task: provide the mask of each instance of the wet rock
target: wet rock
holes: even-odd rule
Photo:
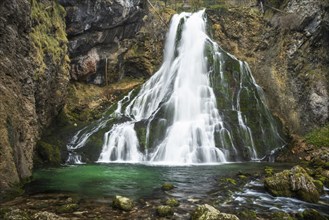
[[[72,203],[68,204],[65,204],[61,206],[57,209],[57,212],[62,213],[72,213],[78,209],[79,208],[78,204]]]
[[[317,211],[313,209],[308,209],[304,211],[303,212],[298,214],[298,219],[307,220],[325,220],[329,219],[327,218],[321,214]]]
[[[238,220],[240,219],[236,216],[231,214],[222,213],[218,210],[214,208],[214,207],[207,204],[203,205],[199,205],[194,211],[191,216],[192,218],[190,219],[195,220]]]
[[[171,207],[176,207],[180,205],[179,201],[174,198],[169,198],[171,199],[166,200],[165,204]]]
[[[299,166],[295,166],[290,170],[285,170],[270,177],[265,178],[264,183],[265,189],[273,195],[277,196],[296,197],[302,200],[309,202],[317,202],[319,199],[319,192],[315,184],[314,185],[314,180],[303,168]]]
[[[250,210],[246,209],[247,210],[244,210],[238,213],[238,217],[241,219],[248,220],[252,220],[257,219],[257,214],[254,210]]]
[[[26,212],[22,210],[18,209],[10,209],[8,210],[4,210],[5,213],[3,215],[3,220],[29,220],[31,219],[29,214]]]
[[[271,220],[293,220],[296,218],[294,218],[287,213],[283,212],[276,212],[271,215]]]
[[[131,211],[133,209],[134,205],[132,200],[126,197],[119,196],[115,196],[115,197],[112,203],[112,207],[125,211]]]
[[[173,213],[173,208],[171,206],[167,205],[161,205],[156,208],[157,215],[161,217],[165,217],[172,216],[174,212]]]
[[[167,191],[174,189],[174,185],[171,183],[164,183],[161,188],[162,190]]]
[[[62,217],[59,216],[53,213],[46,211],[41,211],[43,212],[39,212],[33,215],[33,219],[36,220],[68,220],[68,218]]]

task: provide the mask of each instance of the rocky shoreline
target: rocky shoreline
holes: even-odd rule
[[[0,218],[5,220],[22,219],[32,220],[37,219],[133,219],[195,219],[193,220],[220,219],[232,220],[241,219],[290,219],[302,220],[311,219],[329,219],[329,214],[322,211],[310,208],[297,212],[288,212],[284,210],[270,211],[262,211],[237,204],[234,198],[243,192],[248,184],[257,181],[261,184],[260,188],[265,194],[269,193],[274,196],[298,198],[305,201],[309,204],[315,204],[329,205],[328,200],[323,200],[324,196],[328,196],[329,179],[327,162],[321,166],[314,167],[312,164],[303,167],[298,165],[287,170],[283,170],[267,166],[263,171],[259,171],[252,173],[246,173],[240,172],[217,178],[217,186],[202,199],[194,199],[189,197],[183,198],[176,198],[171,195],[172,190],[179,193],[175,186],[169,183],[165,183],[159,187],[154,197],[142,198],[135,200],[120,196],[110,197],[105,196],[90,198],[75,194],[62,192],[58,193],[54,192],[31,194],[26,194],[5,202],[0,205]],[[321,195],[321,203],[317,203]],[[250,207],[254,207],[251,202]]]

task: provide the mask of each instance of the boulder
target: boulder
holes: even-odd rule
[[[224,213],[222,213],[218,210],[212,206],[208,205],[209,204],[205,204],[203,205],[199,205],[194,211],[191,216],[191,219],[194,220],[239,220],[239,219],[236,215]]]
[[[161,188],[163,191],[168,191],[173,189],[174,187],[175,186],[171,183],[164,183]]]
[[[132,200],[126,197],[119,196],[115,196],[114,201],[113,199],[112,205],[114,208],[119,209],[125,211],[131,211],[133,208],[134,207],[133,202]]]
[[[172,216],[174,212],[173,213],[173,208],[171,206],[167,205],[161,205],[156,208],[157,215],[161,217],[165,217]]]
[[[314,179],[310,176],[308,174],[303,168],[299,166],[295,166],[290,170],[285,170],[270,177],[265,178],[264,183],[265,189],[271,194],[275,196],[295,197],[305,201],[310,202],[316,203],[319,199],[319,191],[314,183]]]
[[[169,198],[171,199],[167,199],[165,203],[167,203],[165,204],[172,207],[176,207],[180,205],[179,201],[174,198]]]

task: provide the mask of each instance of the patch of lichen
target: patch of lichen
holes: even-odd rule
[[[34,59],[36,66],[35,78],[37,79],[44,75],[48,65],[50,61],[51,62],[59,67],[59,72],[63,73],[67,73],[69,69],[69,64],[70,60],[67,54],[67,45],[68,41],[66,35],[65,16],[66,14],[65,9],[54,0],[49,1],[31,0],[31,7],[32,29],[30,36],[32,43],[33,47]]]
[[[306,142],[309,144],[311,144],[317,147],[329,147],[329,124],[328,124],[324,126],[324,127],[316,129],[312,131],[305,136]]]

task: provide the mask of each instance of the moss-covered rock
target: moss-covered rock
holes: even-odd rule
[[[57,212],[62,213],[71,213],[75,211],[79,208],[78,204],[72,203],[68,203],[70,204],[65,204],[61,206],[57,209]]]
[[[253,220],[257,219],[257,216],[256,211],[252,210],[246,210],[248,209],[244,210],[238,213],[238,217],[241,219],[248,220]]]
[[[176,207],[180,205],[179,201],[174,198],[170,198],[166,200],[165,204],[171,207]]]
[[[283,212],[275,212],[271,214],[271,220],[295,220],[295,218],[291,216],[287,213]]]
[[[264,170],[266,178],[267,177],[272,176],[274,174],[273,169],[272,167],[266,166]]]
[[[312,144],[318,147],[329,147],[329,124],[327,124],[327,125],[320,128],[314,130],[308,133],[305,137],[307,143]]]
[[[56,166],[60,165],[61,162],[60,147],[41,141],[40,140],[37,144],[36,149],[36,153],[34,159],[34,163],[36,166],[45,165],[49,165]]]
[[[6,220],[32,220],[32,219],[29,213],[25,211],[20,209],[16,209],[12,208],[13,209],[1,209],[0,211],[0,215],[1,219]]]
[[[168,217],[173,215],[174,213],[173,208],[171,206],[167,205],[159,205],[161,206],[157,206],[156,211],[157,215],[161,217]]]
[[[305,220],[325,220],[329,219],[327,218],[321,214],[317,211],[313,209],[308,209],[306,210],[301,213],[300,213],[297,215],[298,219]]]
[[[112,202],[112,207],[118,209],[125,211],[131,211],[133,209],[134,205],[132,200],[126,197],[118,196],[119,195],[115,196],[115,197]]]
[[[309,202],[317,202],[319,199],[319,191],[314,183],[314,179],[310,176],[307,173],[303,168],[299,166],[295,166],[290,170],[285,170],[270,177],[265,178],[264,185],[266,190],[272,194],[272,195],[277,196],[296,197],[302,200]]]
[[[54,63],[63,64],[59,68],[63,68],[62,72],[67,72],[69,68],[68,64],[70,62],[69,58],[67,54],[67,46],[68,41],[66,35],[65,26],[65,22],[63,18],[66,14],[65,9],[57,3],[53,2],[48,4],[47,3],[35,0],[31,0],[31,13],[32,19],[34,26],[30,35],[33,43],[36,56],[35,57],[35,61],[39,68],[36,73],[35,77],[39,77],[44,74],[47,67],[46,55],[51,58]],[[65,59],[63,63],[63,56]]]
[[[163,191],[168,191],[174,189],[174,185],[171,183],[164,183],[161,188]]]
[[[240,219],[236,216],[231,214],[222,213],[218,210],[214,208],[214,207],[207,204],[203,204],[205,205],[199,205],[194,211],[191,215],[191,219],[194,220],[238,220]]]

